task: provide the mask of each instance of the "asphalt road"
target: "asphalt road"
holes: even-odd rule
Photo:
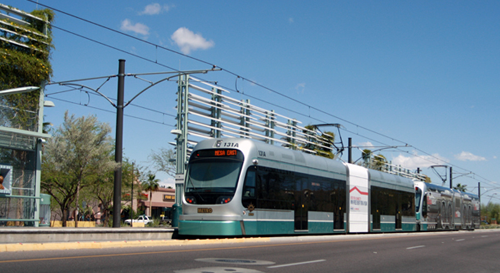
[[[270,242],[254,242],[229,244],[157,247],[140,247],[117,249],[10,252],[0,253],[0,267],[2,272],[107,272],[177,272],[181,273],[202,272],[356,272],[500,272],[500,231],[482,231],[466,232],[451,232],[369,235],[348,235],[304,237],[273,237]]]

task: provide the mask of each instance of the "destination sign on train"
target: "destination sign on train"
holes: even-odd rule
[[[219,149],[215,150],[201,150],[196,153],[196,157],[234,157],[238,156],[238,150],[230,149]]]

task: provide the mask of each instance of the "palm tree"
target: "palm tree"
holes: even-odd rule
[[[143,189],[146,191],[149,191],[150,195],[149,197],[150,201],[149,208],[149,216],[152,216],[152,192],[157,190],[159,187],[159,179],[156,179],[156,176],[150,172],[147,176],[147,180],[142,182]]]
[[[467,190],[467,185],[463,185],[459,183],[454,187],[452,188],[458,190],[462,192],[466,192]]]

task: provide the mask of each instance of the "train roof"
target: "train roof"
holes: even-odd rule
[[[372,186],[375,186],[387,188],[391,188],[397,190],[410,191],[414,191],[414,184],[413,180],[404,177],[383,172],[371,169],[368,169],[369,177],[370,182]]]
[[[478,195],[477,195],[473,193],[464,192],[454,189],[429,183],[424,183],[425,186],[430,189],[435,191],[442,192],[449,192],[460,193],[460,194],[468,196],[473,199],[477,199],[479,198]]]

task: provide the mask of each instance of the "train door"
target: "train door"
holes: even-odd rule
[[[334,230],[343,230],[345,229],[344,222],[344,216],[346,208],[346,204],[345,199],[346,196],[345,183],[340,184],[340,183],[335,186],[335,187],[332,193],[331,194],[331,203],[333,204],[334,218]]]
[[[445,225],[446,217],[446,207],[445,202],[441,202],[441,204],[439,210],[437,225],[437,228],[440,229],[444,229]]]
[[[295,205],[296,203],[295,210],[295,231],[303,232],[308,231],[308,212],[310,204],[310,197],[311,191],[308,186],[308,179],[304,177],[305,178],[297,178],[296,183],[297,181],[297,190],[299,194],[295,194]]]
[[[453,212],[452,203],[448,204],[448,215],[449,223],[448,228],[451,229],[455,229],[454,220],[455,220],[455,216]]]
[[[468,215],[467,206],[465,203],[463,206],[462,204],[461,215],[461,227],[462,229],[466,229],[467,228],[466,226],[468,222]]]
[[[395,224],[395,229],[397,230],[401,230],[402,228],[402,218],[401,211],[399,210],[396,211]]]

